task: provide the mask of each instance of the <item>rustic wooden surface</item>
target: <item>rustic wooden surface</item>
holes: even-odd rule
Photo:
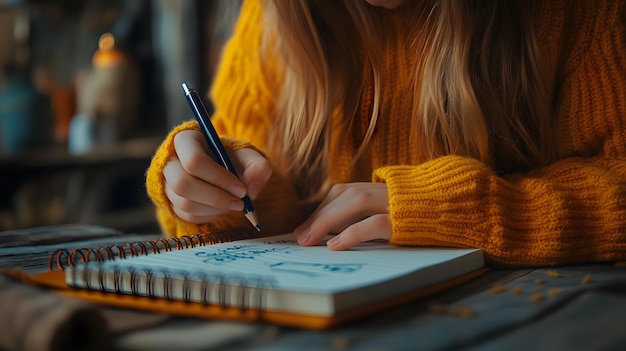
[[[439,295],[415,302],[328,331],[312,331],[278,327],[264,324],[249,324],[175,317],[88,305],[88,310],[106,321],[106,328],[94,330],[89,334],[98,345],[110,350],[396,350],[626,350],[626,268],[608,264],[589,264],[585,265],[510,270],[494,269],[477,279]],[[31,274],[47,270],[49,254],[58,248],[93,247],[154,239],[159,235],[124,234],[103,227],[71,226],[29,230],[18,233],[0,233],[0,267],[21,269]],[[51,298],[60,299],[56,309],[67,313],[53,315],[66,316],[69,308],[76,308],[74,303],[43,290],[6,279],[0,279],[0,326],[13,329],[11,334],[0,330],[0,350],[24,344],[34,335],[46,335],[43,329],[57,327],[53,318],[49,325],[38,323],[19,325],[8,321],[25,314],[32,315],[33,302]],[[32,330],[35,324],[39,330]]]

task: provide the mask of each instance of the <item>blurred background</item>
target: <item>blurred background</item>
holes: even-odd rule
[[[230,34],[241,4],[241,0],[0,0],[0,231],[46,225],[73,223],[103,225],[127,232],[154,233],[158,231],[153,209],[145,190],[145,171],[155,150],[170,128],[192,117],[180,86],[185,81],[207,95],[222,47]]]

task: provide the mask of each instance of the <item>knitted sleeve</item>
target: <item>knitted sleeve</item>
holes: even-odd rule
[[[626,33],[622,7],[623,1],[587,3],[591,6],[604,3],[604,15],[576,30],[586,35],[578,39],[568,58],[562,58],[564,78],[556,94],[559,160],[544,168],[527,173],[501,177],[476,160],[457,156],[442,157],[417,166],[388,166],[375,170],[373,179],[388,184],[393,231],[391,242],[401,245],[423,245],[477,247],[483,249],[491,264],[520,266],[554,265],[571,263],[626,260]]]
[[[261,60],[260,56],[263,34],[261,6],[257,0],[248,0],[244,2],[232,37],[225,47],[220,65],[211,92],[215,110],[212,121],[227,150],[236,150],[247,147],[253,147],[262,152],[265,148],[268,131],[272,124],[273,98],[278,88],[279,74],[276,63],[271,59]],[[164,190],[163,168],[175,152],[173,144],[174,136],[182,130],[199,128],[195,121],[189,121],[178,126],[171,131],[155,154],[147,171],[146,179],[147,191],[156,208],[158,221],[164,233],[171,236],[178,236],[222,230],[254,230],[242,213],[233,212],[213,222],[197,225],[178,218],[172,209]],[[291,215],[298,212],[295,191],[280,175],[274,174],[259,197],[253,201],[264,234],[278,234],[292,229],[302,216]]]

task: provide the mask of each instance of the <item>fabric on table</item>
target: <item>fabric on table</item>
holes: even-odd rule
[[[51,350],[106,350],[108,337],[106,320],[96,307],[80,301],[65,298],[24,284],[4,274],[0,274],[0,348],[8,350],[46,351]]]

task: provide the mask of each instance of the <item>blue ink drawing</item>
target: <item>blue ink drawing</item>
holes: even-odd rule
[[[293,244],[297,244],[298,243],[294,240],[288,240],[282,239],[284,240],[266,241],[265,241],[262,243],[270,245],[277,244],[289,244],[289,245]]]
[[[297,274],[309,277],[321,277],[332,273],[351,274],[361,269],[365,264],[361,263],[339,264],[309,263],[295,262],[277,262],[270,265],[271,270],[276,272]]]
[[[286,254],[290,254],[293,248],[289,247],[282,247],[278,246],[269,248],[265,246],[245,245],[236,245],[231,247],[218,249],[216,252],[210,252],[202,251],[195,253],[195,257],[204,258],[202,262],[209,264],[215,264],[219,265],[240,260],[257,260],[265,254],[279,252]]]

